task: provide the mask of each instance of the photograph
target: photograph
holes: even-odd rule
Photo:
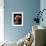
[[[12,25],[15,26],[23,26],[23,12],[13,12],[12,15]]]

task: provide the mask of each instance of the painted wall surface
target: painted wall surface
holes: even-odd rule
[[[0,42],[4,41],[4,2],[3,1],[5,0],[0,0]]]
[[[32,20],[33,22],[34,17],[36,17],[36,16],[35,12],[39,11],[40,7],[40,0],[4,0],[4,34],[5,38],[4,36],[5,40],[10,41],[17,41],[21,38],[23,38],[26,34],[32,30],[32,23],[33,25]],[[24,16],[23,20],[24,18],[24,25],[19,27],[13,26],[12,25],[12,12],[18,12],[16,11],[21,11],[25,14],[22,16]]]
[[[46,26],[46,11],[44,11],[42,17],[43,17],[43,21],[44,22],[40,21],[40,25],[44,26],[45,28]],[[40,3],[40,10],[46,9],[46,0],[41,0]],[[46,41],[45,39],[45,43],[46,45]]]
[[[41,20],[40,25],[41,25],[46,27],[46,10],[43,12],[42,18],[43,16],[43,23]],[[40,7],[41,11],[44,9],[46,9],[46,4],[46,0],[41,0],[40,3]]]

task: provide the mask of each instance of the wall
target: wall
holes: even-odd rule
[[[34,17],[36,17],[35,11],[36,12],[38,12],[40,9],[40,0],[4,0],[4,36],[5,40],[10,41],[17,41],[21,38],[25,36],[26,34],[32,30],[32,24],[34,24],[33,21]],[[24,15],[24,25],[19,27],[13,26],[12,25],[12,12],[16,11],[14,12],[18,11],[22,11],[24,13],[23,17]]]
[[[42,16],[43,17],[43,21],[44,22],[40,21],[40,25],[44,26],[45,28],[46,26],[46,12],[45,10]],[[40,0],[40,10],[46,9],[46,0]],[[46,44],[46,39],[45,42]],[[46,35],[45,34],[45,36],[46,36]]]
[[[45,21],[46,17],[46,10],[43,12],[42,18],[43,16],[43,23],[41,20],[40,25],[41,25],[46,27],[46,19]],[[44,9],[46,9],[46,4],[46,0],[41,0],[40,3],[40,7],[41,11]]]
[[[4,2],[3,1],[5,0],[0,0],[0,42],[4,41]]]

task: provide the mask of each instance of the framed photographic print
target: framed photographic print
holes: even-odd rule
[[[23,26],[23,12],[12,12],[12,26]]]

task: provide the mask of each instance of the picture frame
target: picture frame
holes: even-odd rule
[[[12,12],[12,26],[23,26],[23,12]]]

